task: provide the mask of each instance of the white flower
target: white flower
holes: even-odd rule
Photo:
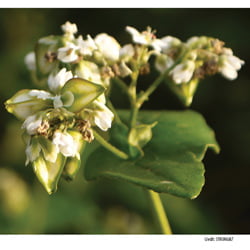
[[[127,26],[126,29],[126,31],[130,33],[132,36],[133,41],[136,43],[144,45],[152,46],[156,51],[160,51],[161,47],[160,46],[162,42],[158,39],[156,37],[154,33],[149,26],[146,30],[140,33],[138,30],[133,27],[129,26]]]
[[[42,124],[42,120],[41,117],[40,117],[35,114],[35,115],[28,116],[24,122],[22,126],[22,129],[26,129],[26,130],[29,135],[33,135],[36,134],[37,130],[41,125]]]
[[[79,51],[81,55],[86,56],[92,56],[93,52],[93,51],[97,49],[97,47],[94,41],[90,35],[87,35],[87,39],[85,40],[83,40],[82,36],[79,36],[77,40],[76,41],[79,48]]]
[[[31,52],[27,54],[24,59],[26,65],[28,69],[32,71],[36,70],[36,62],[35,53],[33,52]]]
[[[76,73],[78,77],[85,79],[94,83],[102,84],[100,72],[99,68],[95,63],[88,61],[86,61],[82,60],[78,65],[78,66],[76,69]]]
[[[135,52],[134,47],[133,48],[132,44],[127,44],[125,45],[120,49],[119,54],[120,60],[124,60],[122,61],[127,62],[134,56]]]
[[[88,119],[89,119],[91,124],[95,126],[98,126],[101,130],[106,131],[110,128],[111,128],[112,122],[114,118],[114,114],[108,108],[105,104],[106,100],[104,95],[102,95],[96,99],[89,107],[84,109],[84,111],[83,111],[87,118]]]
[[[193,75],[195,69],[195,65],[194,61],[188,60],[187,61],[177,65],[177,66],[173,67],[175,68],[170,72],[170,75],[172,75],[172,77],[175,83],[178,84],[185,83],[190,81]]]
[[[156,57],[155,66],[158,71],[162,73],[169,68],[174,64],[174,60],[170,57],[164,54],[161,54]]]
[[[230,80],[232,80],[236,79],[238,75],[237,71],[240,70],[241,67],[244,63],[244,61],[233,55],[233,54],[232,50],[228,48],[224,48],[223,50],[223,54],[220,56],[221,64],[220,68],[219,70],[224,77]]]
[[[99,105],[100,110],[95,110],[94,115],[94,121],[97,127],[98,126],[101,130],[106,131],[110,128],[114,117],[114,114],[107,108],[105,104],[98,102],[98,104],[97,104],[97,101],[95,104]]]
[[[67,81],[74,77],[71,71],[66,71],[66,68],[62,68],[57,74],[53,74],[53,73],[49,75],[48,80],[48,85],[51,91],[55,93],[61,89]]]
[[[68,20],[65,24],[61,25],[62,30],[65,34],[67,36],[71,39],[74,39],[74,34],[77,33],[78,29],[77,30],[77,25],[73,23],[70,23]]]
[[[66,42],[66,46],[58,49],[58,53],[57,58],[61,61],[65,63],[68,63],[76,61],[78,59],[78,55],[77,51],[79,50],[79,47],[75,45],[76,44],[70,42]]]
[[[116,39],[111,36],[105,33],[101,33],[96,36],[94,40],[99,50],[102,54],[104,58],[112,62],[115,62],[120,59],[119,58],[120,49],[120,45],[116,40]]]
[[[178,39],[174,37],[170,36],[166,36],[158,40],[162,41],[158,43],[160,47],[162,52],[164,53],[168,53],[168,51],[172,48],[177,46],[181,44],[181,41]]]
[[[74,139],[70,134],[66,132],[56,131],[54,134],[52,143],[53,142],[58,148],[59,152],[60,152],[66,157],[76,157],[80,160],[80,156],[78,150],[78,142],[74,140]]]

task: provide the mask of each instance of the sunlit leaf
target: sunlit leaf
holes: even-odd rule
[[[219,147],[214,136],[213,132],[208,126],[201,115],[192,111],[168,112],[154,112],[146,111],[140,113],[140,120],[145,123],[149,124],[158,121],[157,125],[152,130],[153,134],[153,138],[143,149],[144,153],[144,157],[136,159],[126,160],[120,159],[105,149],[100,147],[89,157],[85,167],[85,177],[90,180],[100,177],[107,177],[124,180],[159,192],[163,192],[182,197],[190,198],[194,198],[198,196],[204,184],[204,168],[202,160],[208,147],[212,148],[215,152],[219,153]],[[124,120],[128,117],[128,112],[124,111],[119,113]],[[110,143],[116,143],[114,140]]]

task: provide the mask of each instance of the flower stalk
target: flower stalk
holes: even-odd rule
[[[172,232],[167,216],[166,212],[161,201],[161,199],[159,193],[155,192],[152,190],[148,190],[150,198],[152,202],[153,207],[159,223],[163,234],[172,234]]]

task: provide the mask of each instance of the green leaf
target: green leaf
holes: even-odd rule
[[[93,101],[105,91],[104,87],[98,84],[93,83],[84,79],[78,78],[72,78],[65,84],[61,91],[62,94],[71,93],[73,94],[74,98],[73,104],[69,107],[67,109],[73,112],[78,112],[80,111],[89,104]]]
[[[158,121],[157,125],[152,130],[153,134],[153,138],[144,148],[144,157],[138,159],[122,160],[105,149],[100,147],[89,157],[85,167],[85,176],[87,180],[92,180],[98,177],[107,177],[124,180],[153,190],[157,192],[163,192],[182,197],[190,198],[194,198],[198,196],[204,184],[204,168],[202,160],[208,147],[212,148],[215,152],[219,153],[219,147],[214,136],[213,132],[208,126],[201,115],[193,111],[165,112],[144,111],[140,112],[139,119],[145,123],[149,124]],[[119,115],[124,119],[128,119],[128,111],[123,111]],[[117,143],[115,141],[111,141],[112,145]]]

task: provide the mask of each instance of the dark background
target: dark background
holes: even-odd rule
[[[24,61],[24,56],[33,49],[38,38],[52,34],[61,34],[60,26],[68,20],[78,26],[79,34],[85,35],[90,34],[93,38],[97,33],[105,32],[113,36],[122,44],[129,42],[129,36],[125,31],[125,26],[129,25],[143,31],[148,25],[157,30],[157,37],[168,35],[177,37],[184,41],[190,37],[204,35],[218,38],[226,43],[226,47],[232,48],[236,56],[244,60],[245,64],[236,80],[231,82],[218,75],[202,81],[195,96],[191,108],[203,114],[207,122],[214,130],[222,151],[218,156],[209,151],[204,160],[206,171],[206,183],[199,197],[192,201],[166,195],[162,195],[174,233],[189,234],[245,234],[250,232],[250,123],[250,73],[249,69],[250,53],[250,9],[244,9],[121,9],[104,9],[65,8],[61,9],[0,9],[0,101],[1,105],[0,116],[0,233],[89,233],[93,234],[106,233],[160,233],[159,229],[154,220],[146,195],[142,189],[130,184],[107,180],[87,183],[83,178],[81,170],[75,181],[68,183],[61,181],[58,192],[49,197],[36,179],[30,167],[25,167],[24,146],[20,138],[20,129],[21,123],[5,111],[3,103],[21,88],[33,88]],[[184,108],[163,83],[157,92],[153,94],[150,102],[144,104],[143,109],[183,110]],[[124,108],[128,106],[125,98],[117,98],[114,91],[112,98],[116,107]],[[150,80],[145,78],[143,88],[149,84]]]

